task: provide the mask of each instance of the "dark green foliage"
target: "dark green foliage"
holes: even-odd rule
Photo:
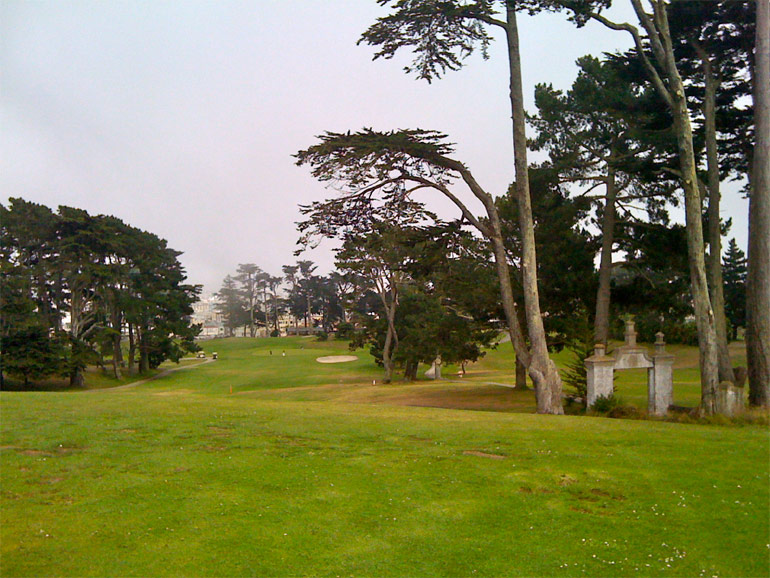
[[[403,370],[406,379],[416,379],[419,363],[430,364],[439,356],[445,364],[462,364],[476,361],[484,355],[482,348],[489,345],[498,334],[497,330],[444,306],[438,296],[420,291],[411,286],[401,291],[395,322],[399,345],[393,356],[394,363]],[[362,329],[355,334],[353,341],[354,347],[370,346],[370,352],[378,364],[382,365],[385,336],[387,325],[383,315],[361,319]]]
[[[571,388],[573,397],[580,398],[583,406],[586,404],[587,386],[587,373],[584,360],[593,354],[594,347],[593,338],[589,339],[573,343],[569,348],[574,355],[566,365],[566,369],[562,371],[562,378],[565,388]]]
[[[612,277],[614,302],[619,313],[631,314],[640,321],[639,330],[645,331],[646,319],[650,319],[650,325],[659,325],[651,334],[666,326],[673,335],[673,327],[684,323],[687,317],[692,314],[692,307],[689,277],[689,266],[685,228],[680,225],[667,226],[661,223],[636,223],[626,225],[620,237],[620,246],[626,253],[625,261],[614,268]],[[616,321],[622,315],[615,315]]]
[[[599,414],[608,414],[612,412],[620,406],[620,400],[614,393],[607,396],[600,396],[596,398],[591,408],[592,411]]]
[[[344,322],[337,325],[335,334],[335,338],[339,340],[348,340],[352,339],[355,329],[354,325],[349,322]]]
[[[412,203],[401,214],[402,224],[387,222],[372,223],[368,235],[348,235],[338,253],[337,266],[343,273],[358,275],[359,293],[364,297],[367,292],[379,295],[378,300],[361,299],[351,315],[361,329],[353,335],[352,347],[370,346],[371,353],[380,364],[385,362],[384,352],[388,330],[387,313],[392,307],[395,332],[390,338],[394,344],[391,352],[393,364],[402,368],[408,380],[415,378],[419,363],[431,363],[439,354],[446,363],[462,363],[478,359],[482,354],[481,348],[497,336],[497,330],[486,321],[495,316],[499,309],[494,272],[481,242],[463,230],[459,224],[404,224],[434,218],[431,214]]]
[[[648,311],[640,310],[634,316],[635,327],[637,334],[637,341],[645,343],[654,343],[656,332],[663,332],[665,341],[671,343],[698,346],[697,329],[694,320],[689,320],[676,314],[669,317],[657,311]],[[623,318],[617,318],[611,326],[611,338],[621,341],[624,339],[625,324]]]
[[[746,326],[746,290],[747,260],[744,253],[738,247],[735,239],[731,239],[726,253],[723,259],[723,273],[725,304],[725,314],[731,326],[731,338],[736,340],[738,328]]]
[[[536,244],[538,249],[538,272],[541,308],[545,314],[543,320],[552,347],[559,349],[582,336],[588,311],[592,310],[595,297],[596,280],[593,259],[596,249],[596,243],[582,226],[582,221],[590,206],[586,199],[571,199],[565,190],[558,185],[557,174],[553,171],[541,168],[529,170]],[[519,262],[521,249],[518,222],[518,207],[510,195],[497,200],[507,246],[514,262]],[[521,282],[516,278],[513,285],[521,292]]]
[[[359,41],[379,48],[374,58],[392,58],[401,47],[411,49],[415,55],[412,65],[404,68],[407,73],[414,72],[417,76],[430,82],[435,78],[439,78],[448,70],[457,70],[462,67],[462,61],[478,47],[485,57],[491,37],[486,33],[484,21],[495,15],[490,1],[465,2],[449,1],[440,2],[420,0],[379,0],[380,5],[392,5],[393,12],[378,19],[362,36]]]
[[[233,336],[236,328],[244,326],[249,322],[249,313],[242,297],[242,293],[237,286],[235,280],[232,276],[227,275],[223,281],[222,287],[216,294],[218,298],[216,309],[222,316],[224,326],[227,331],[229,336]]]
[[[506,28],[507,0],[378,0],[379,5],[392,7],[391,13],[378,19],[361,37],[359,41],[378,48],[374,58],[392,58],[401,48],[411,51],[414,57],[412,65],[405,67],[405,71],[429,82],[444,75],[448,71],[459,70],[463,65],[463,61],[477,50],[486,58],[488,46],[493,37],[487,32],[487,27]],[[610,0],[515,0],[515,8],[533,14],[542,10],[559,10],[565,5],[573,10],[571,18],[580,23],[585,22],[587,10],[609,5]]]
[[[65,361],[65,351],[62,343],[57,339],[51,339],[44,327],[33,327],[10,330],[7,334],[0,336],[0,349],[2,353],[0,360],[2,371],[11,376],[21,378],[26,386],[32,381],[43,379],[62,371]]]
[[[748,174],[753,150],[754,137],[751,68],[753,66],[756,12],[756,2],[748,0],[673,0],[668,6],[667,13],[679,71],[687,80],[686,84],[690,110],[701,111],[705,93],[704,57],[708,62],[716,85],[715,110],[720,172],[722,180],[731,175],[739,177]],[[704,118],[696,113],[694,126],[696,145],[702,147],[704,143]]]
[[[140,367],[144,371],[166,359],[177,359],[186,351],[196,349],[193,340],[198,328],[190,326],[189,319],[199,288],[184,284],[185,274],[177,259],[180,253],[169,248],[164,240],[129,226],[116,218],[102,215],[93,216],[80,209],[60,206],[56,214],[48,208],[12,198],[8,208],[1,206],[0,251],[2,274],[1,333],[5,368],[29,365],[34,358],[39,367],[23,374],[28,380],[59,372],[69,374],[71,386],[83,385],[83,368],[99,359],[98,350],[111,354],[117,378],[121,359],[121,335],[125,329],[138,339]],[[18,349],[18,335],[28,335],[30,348]],[[128,370],[133,369],[136,342],[131,341]],[[68,328],[62,323],[66,313]]]

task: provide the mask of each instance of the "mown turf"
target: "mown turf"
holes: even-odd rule
[[[337,343],[319,344],[297,339],[274,349],[271,341],[210,342],[220,360],[133,388],[115,391],[1,394],[0,575],[5,576],[718,576],[770,576],[770,488],[768,431],[761,427],[727,427],[400,406],[392,405],[386,393],[405,388],[434,388],[441,384],[371,386],[380,374],[366,357],[352,364],[320,365],[314,357],[348,352]],[[467,384],[446,383],[463,391]],[[379,404],[369,402],[383,391]]]

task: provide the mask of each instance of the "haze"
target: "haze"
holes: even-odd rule
[[[213,292],[238,263],[253,262],[274,275],[294,260],[298,205],[332,194],[294,164],[291,154],[316,142],[314,137],[326,130],[421,128],[444,131],[457,146],[456,157],[466,163],[485,187],[501,195],[513,178],[507,65],[501,41],[493,44],[488,61],[474,55],[466,68],[430,85],[402,73],[408,58],[372,62],[373,49],[355,44],[361,33],[384,11],[374,0],[263,0],[247,2],[26,2],[7,0],[0,4],[0,135],[0,185],[4,198],[19,197],[53,207],[63,204],[118,217],[132,225],[158,234],[180,252],[190,280]],[[520,19],[525,89],[530,111],[535,83],[547,81],[564,90],[573,82],[578,56],[629,48],[629,37],[592,24],[579,31],[561,15],[544,14]],[[747,202],[727,189],[722,217],[733,217],[732,235],[746,248]],[[303,255],[319,263],[319,272],[333,268],[330,244]],[[432,207],[443,207],[439,198],[426,198]],[[448,207],[438,211],[447,217],[455,215]]]

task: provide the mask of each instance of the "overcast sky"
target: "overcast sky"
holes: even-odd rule
[[[295,167],[292,154],[315,143],[315,136],[326,130],[420,128],[444,131],[457,146],[456,158],[466,163],[486,189],[501,195],[513,178],[507,62],[502,41],[494,42],[488,61],[473,56],[465,68],[429,85],[401,72],[409,58],[372,61],[373,48],[355,44],[361,33],[384,11],[374,0],[128,1],[39,1],[1,0],[0,5],[0,202],[15,196],[54,207],[63,204],[84,209],[93,214],[109,214],[163,237],[180,252],[190,280],[214,292],[239,263],[254,262],[275,276],[294,260],[298,206],[333,194],[311,178],[306,168]],[[572,84],[578,56],[629,48],[628,35],[593,24],[579,31],[562,16],[547,14],[520,18],[525,94],[529,111],[535,84],[543,81],[565,90]],[[733,232],[740,246],[746,248],[747,203],[736,194],[725,194],[723,217],[733,217]],[[319,263],[319,272],[329,272],[333,264],[330,244],[303,255]],[[425,197],[432,208],[441,199]]]

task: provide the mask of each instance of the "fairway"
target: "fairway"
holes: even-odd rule
[[[488,383],[512,383],[509,347],[502,346],[455,381],[381,385],[381,370],[360,350],[356,362],[321,364],[316,358],[349,354],[343,343],[295,339],[237,339],[205,343],[206,352],[218,351],[217,361],[125,389],[78,392],[2,392],[0,575],[14,576],[770,576],[770,508],[769,444],[767,427],[695,425],[575,416],[534,416],[534,396]],[[675,386],[683,401],[692,401],[689,368],[680,368]],[[644,388],[625,375],[618,392],[633,400]]]

